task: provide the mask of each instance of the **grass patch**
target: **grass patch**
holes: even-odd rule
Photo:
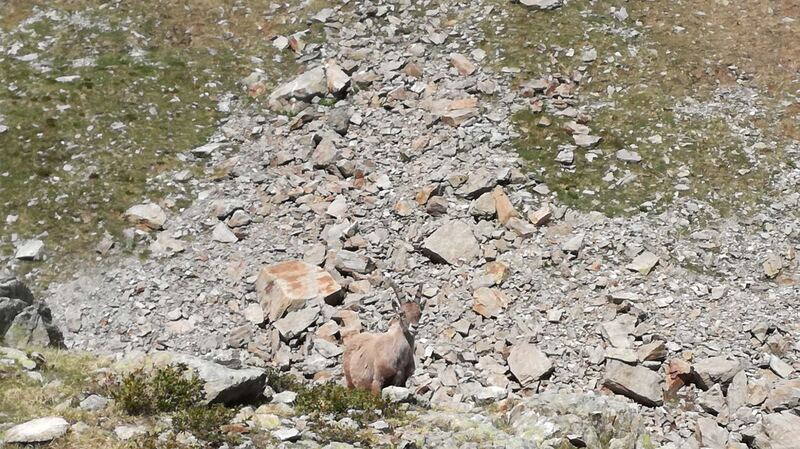
[[[331,416],[337,420],[345,417],[349,417],[361,423],[368,423],[381,418],[387,419],[400,417],[402,412],[397,405],[369,391],[360,389],[350,389],[334,383],[328,383],[320,385],[306,386],[299,389],[295,408],[300,413],[319,416],[324,415]]]
[[[235,444],[236,439],[222,431],[221,427],[229,423],[234,416],[235,412],[219,404],[215,404],[211,406],[199,406],[195,405],[179,410],[173,417],[173,424],[176,431],[181,432],[187,432],[204,441],[211,442],[219,442],[224,441],[230,443]]]
[[[674,2],[659,4],[640,0],[624,3],[631,18],[620,22],[610,12],[621,5],[607,0],[592,2],[570,2],[558,10],[535,12],[521,5],[497,2],[498,15],[484,24],[486,40],[483,44],[493,68],[514,67],[520,69],[513,81],[515,87],[536,78],[574,79],[576,73],[582,73],[582,80],[570,84],[571,93],[546,97],[542,113],[524,105],[512,118],[521,135],[514,144],[529,166],[569,206],[585,210],[598,210],[610,215],[628,215],[643,210],[659,210],[677,198],[691,197],[709,203],[724,215],[754,212],[771,191],[771,176],[786,164],[774,145],[754,148],[757,138],[746,138],[740,130],[755,127],[767,136],[760,141],[781,141],[782,136],[771,132],[771,123],[782,112],[766,105],[754,116],[744,118],[732,100],[715,98],[721,87],[736,86],[736,71],[714,56],[726,54],[721,47],[740,47],[730,41],[704,40],[706,29],[697,23],[707,19],[693,19],[700,3],[707,12],[726,8],[711,7],[711,2]],[[603,138],[594,149],[575,149],[574,163],[566,166],[555,160],[559,152],[574,141],[563,125],[576,119],[561,114],[569,105],[582,110],[593,135]],[[639,163],[625,162],[615,156],[621,149],[638,152],[643,160]],[[750,37],[755,34],[727,18],[718,17],[720,28],[729,25]],[[598,55],[593,62],[583,61],[582,54],[592,48]],[[705,111],[704,106],[722,101],[724,107]],[[539,120],[546,116],[553,124],[541,127]],[[695,25],[680,28],[687,20]],[[693,105],[702,105],[699,111],[693,111]]]
[[[0,257],[13,254],[12,233],[24,239],[38,236],[44,240],[51,262],[22,264],[19,271],[40,273],[42,284],[56,276],[55,268],[65,257],[73,261],[93,259],[93,248],[106,232],[118,238],[126,226],[120,216],[129,205],[170,196],[177,204],[173,213],[189,200],[192,185],[170,182],[162,175],[192,162],[183,154],[207,141],[227,112],[218,108],[219,101],[232,93],[259,106],[260,98],[251,100],[237,83],[256,69],[261,70],[267,91],[300,68],[292,51],[280,52],[270,44],[272,37],[302,32],[306,42],[321,42],[327,34],[323,24],[308,24],[304,19],[330,2],[318,0],[280,4],[260,0],[246,5],[237,0],[149,0],[134,2],[108,2],[103,0],[5,1],[0,19],[0,40],[16,45],[13,54],[0,56],[0,124],[8,129],[0,134],[0,199]],[[204,167],[190,167],[196,173]]]
[[[184,410],[200,402],[203,398],[203,383],[199,378],[185,375],[186,368],[167,366],[147,373],[142,370],[135,371],[122,379],[118,388],[113,391],[113,396],[121,408],[129,415],[153,415],[159,413],[169,413]],[[186,422],[191,422],[188,416]]]
[[[374,436],[369,430],[337,424],[323,424],[315,423],[312,428],[317,435],[320,441],[325,443],[334,442],[344,443],[353,445],[357,445],[364,448],[371,448],[377,442]]]

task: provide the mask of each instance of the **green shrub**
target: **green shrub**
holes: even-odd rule
[[[201,380],[195,377],[184,376],[185,366],[172,367],[168,366],[159,368],[149,374],[141,370],[137,370],[123,378],[119,386],[112,393],[113,397],[125,412],[130,415],[150,415],[158,413],[169,413],[190,407],[200,402],[203,398],[203,384]]]
[[[292,391],[298,391],[304,387],[292,374],[282,373],[269,367],[266,371],[267,375],[266,383],[271,388],[278,393],[289,390]]]
[[[362,422],[374,421],[380,417],[390,418],[398,417],[401,413],[397,405],[386,400],[370,391],[359,389],[349,389],[343,386],[331,383],[300,388],[296,401],[296,410],[301,413],[313,415],[332,415],[336,420],[348,416]]]
[[[225,434],[221,429],[222,426],[228,424],[234,415],[234,411],[219,404],[211,406],[192,406],[177,412],[173,417],[173,425],[176,432],[187,432],[204,441],[209,443],[232,442],[231,437]]]

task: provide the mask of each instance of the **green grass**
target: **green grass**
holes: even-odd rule
[[[52,262],[23,264],[21,272],[40,271],[43,283],[52,278],[63,260],[91,260],[94,246],[106,232],[117,238],[126,225],[121,219],[122,212],[134,203],[170,197],[176,204],[170,214],[175,214],[191,200],[191,185],[165,182],[159,175],[186,165],[180,155],[206,142],[226,114],[217,110],[218,99],[233,92],[257,108],[262,98],[250,99],[238,82],[257,68],[263,71],[267,91],[300,69],[291,50],[280,53],[271,44],[271,37],[306,30],[306,42],[321,42],[326,35],[321,24],[308,25],[302,19],[328,4],[324,1],[292,2],[293,10],[265,1],[252,2],[246,6],[235,0],[153,0],[113,3],[97,0],[30,1],[8,3],[0,14],[0,30],[5,33],[3,41],[21,43],[16,56],[38,53],[38,60],[32,64],[9,56],[0,56],[0,120],[9,130],[0,135],[0,206],[5,213],[0,218],[0,255],[12,255],[11,233],[27,239],[42,235]],[[53,11],[65,18],[69,13],[80,19],[71,22],[44,17],[40,11]],[[201,163],[190,167],[197,177],[204,177]],[[56,82],[62,76],[78,76],[73,82]],[[78,67],[75,63],[88,57],[92,64]],[[18,216],[15,223],[6,223],[6,215]]]
[[[574,166],[566,167],[555,161],[561,145],[574,143],[562,125],[573,119],[557,117],[550,108],[538,114],[526,107],[512,117],[521,136],[514,142],[520,154],[566,205],[585,210],[598,210],[610,215],[628,215],[643,210],[659,210],[677,198],[689,197],[708,202],[725,216],[736,211],[747,213],[752,212],[771,191],[770,177],[782,163],[778,151],[760,150],[756,157],[749,157],[744,148],[750,144],[734,129],[761,123],[770,111],[745,123],[736,123],[733,116],[721,113],[705,116],[684,114],[679,111],[680,104],[691,98],[700,102],[710,100],[719,80],[707,73],[705,60],[696,45],[689,45],[684,35],[652,31],[628,21],[621,24],[608,13],[615,2],[601,0],[592,3],[574,2],[554,11],[534,12],[520,5],[497,2],[495,6],[502,12],[483,25],[487,37],[483,45],[493,68],[516,67],[521,70],[513,82],[518,87],[528,80],[561,74],[570,78],[582,66],[588,67],[582,81],[574,86],[574,105],[588,112],[592,134],[603,138],[593,150],[576,149]],[[650,13],[651,2],[635,1],[624,4],[637,19]],[[642,156],[642,163],[631,163],[618,160],[614,154],[621,149],[634,150]],[[582,50],[590,47],[597,51],[597,59],[589,65],[581,61]],[[549,127],[537,126],[544,115],[553,121]],[[688,184],[688,190],[675,190],[678,184]],[[587,153],[592,153],[593,161],[587,160]],[[573,49],[574,56],[568,56],[568,49]]]

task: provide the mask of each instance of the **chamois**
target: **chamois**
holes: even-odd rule
[[[375,394],[380,394],[383,388],[391,385],[398,386],[405,386],[406,382],[415,370],[414,351],[414,341],[416,329],[421,317],[421,303],[417,300],[401,302],[401,292],[394,282],[386,280],[398,297],[392,301],[398,315],[390,321],[388,330],[383,333],[361,333],[346,339],[343,360],[343,367],[347,387],[371,390]]]

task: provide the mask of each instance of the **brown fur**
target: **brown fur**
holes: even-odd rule
[[[371,390],[374,394],[380,394],[382,389],[390,385],[399,386],[404,386],[415,370],[414,351],[414,340],[413,327],[418,324],[421,316],[421,310],[418,304],[411,302],[405,302],[400,307],[400,314],[390,322],[389,329],[384,333],[363,333],[355,335],[346,340],[343,358],[343,366],[347,387]]]

